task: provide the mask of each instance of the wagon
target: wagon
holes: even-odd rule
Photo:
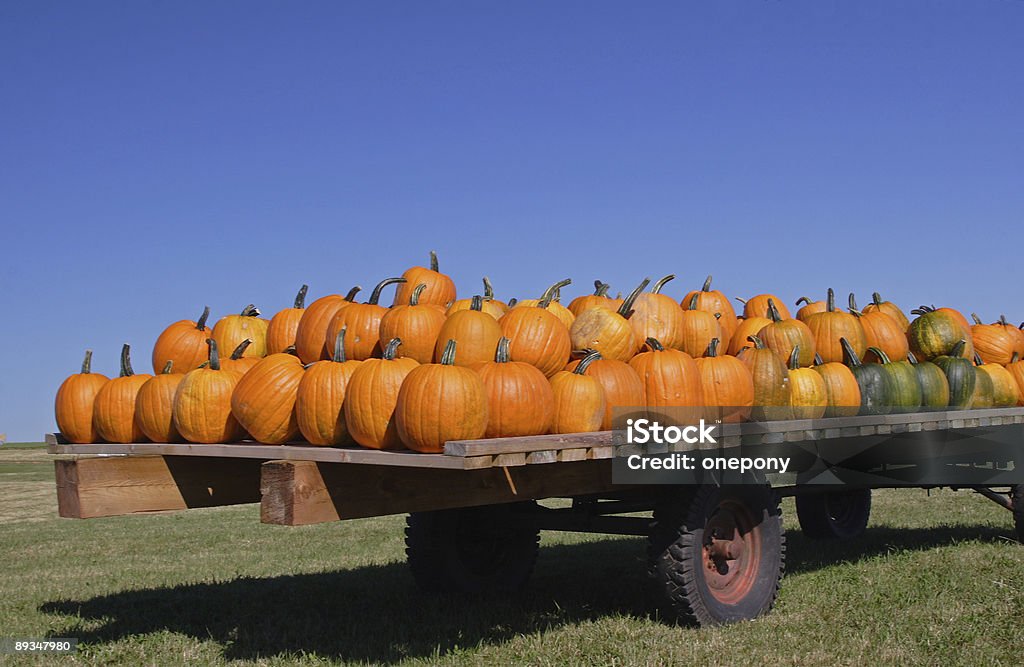
[[[691,483],[646,483],[628,474],[626,463],[631,455],[668,456],[693,449],[688,444],[644,451],[624,441],[621,431],[448,442],[441,454],[317,447],[302,443],[273,446],[247,442],[231,444],[68,444],[57,434],[46,435],[50,453],[72,455],[55,460],[59,512],[62,517],[88,518],[260,502],[263,523],[292,526],[394,514],[408,514],[405,536],[408,564],[419,587],[441,593],[513,592],[525,586],[536,561],[541,530],[645,536],[648,540],[648,573],[654,599],[667,617],[705,626],[753,618],[770,610],[778,594],[785,561],[785,535],[781,523],[780,498],[793,495],[802,532],[816,539],[850,539],[866,529],[873,488],[948,486],[977,492],[1013,512],[1018,536],[1024,542],[1024,408],[1011,408],[727,424],[720,425],[720,451],[770,452],[793,457],[803,471],[727,478],[713,474]]]

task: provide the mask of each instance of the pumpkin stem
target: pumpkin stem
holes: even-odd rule
[[[701,289],[702,292],[707,292],[711,291],[712,275],[709,274],[706,279]]]
[[[844,360],[847,365],[853,367],[862,365],[861,361],[847,339],[841,336],[840,341],[844,355]]]
[[[799,345],[795,345],[790,355],[788,362],[788,368],[791,370],[797,370],[799,367],[799,355],[800,347]]]
[[[431,250],[429,254],[430,254],[430,270],[437,272],[439,271],[439,267],[437,255],[435,251]]]
[[[355,298],[358,293],[362,288],[358,285],[351,288],[344,298],[344,300],[349,302],[353,302]]]
[[[585,374],[590,365],[595,361],[602,359],[600,352],[593,350],[588,350],[583,358],[579,362],[577,366],[572,373],[581,375]]]
[[[921,305],[920,307],[911,311],[911,314],[918,315],[922,315],[927,314],[936,310],[934,306]]]
[[[383,351],[382,358],[386,360],[394,360],[398,348],[402,343],[402,339],[396,337],[389,340]]]
[[[885,351],[875,346],[868,347],[868,351],[873,352],[883,365],[891,363],[890,359],[885,352]]]
[[[734,297],[736,300],[745,306],[747,303],[748,301],[749,300],[738,297]]]
[[[173,360],[168,360],[162,370],[161,374],[171,374],[173,366]]]
[[[773,299],[769,298],[768,301],[768,306],[767,313],[769,318],[774,322],[779,322],[782,320],[781,315],[776,306]]]
[[[873,304],[877,306],[881,306],[883,302],[879,293],[874,291],[872,295],[872,300]]]
[[[454,364],[456,349],[456,341],[453,339],[449,339],[446,344],[440,359],[440,365],[452,365]],[[479,298],[478,296],[473,298]]]
[[[508,363],[510,360],[510,356],[509,347],[510,341],[506,336],[499,339],[496,351],[495,362],[500,363]]]
[[[304,307],[305,300],[308,290],[308,285],[303,284],[300,288],[295,298],[293,307],[296,309],[303,309]]]
[[[594,280],[595,289],[594,296],[607,296],[607,292],[610,287],[610,284],[604,283],[600,280]]]
[[[244,317],[246,316],[253,317],[257,317],[260,315],[260,311],[256,308],[254,304],[249,304],[241,311],[240,315]]]
[[[617,311],[619,315],[627,319],[632,315],[632,307],[636,299],[642,291],[646,288],[650,281],[649,278],[645,278],[625,299]]]
[[[966,347],[966,339],[962,338],[954,346],[948,355],[955,358],[959,358],[963,356],[965,345]]]
[[[916,357],[913,353],[908,351],[907,358],[907,359],[911,364],[912,365],[917,365],[918,361]]]
[[[665,276],[656,282],[653,286],[651,290],[651,294],[659,294],[663,286],[667,283],[672,280],[676,277],[673,273]]]
[[[835,312],[835,296],[833,288],[828,288],[827,294],[826,307],[827,312]]]
[[[483,299],[478,295],[474,295],[471,300],[470,310],[477,311],[481,311],[482,307]]]
[[[518,302],[518,298],[512,297],[514,298],[510,298],[507,304],[510,309],[514,307]]]
[[[91,363],[93,352],[91,349],[86,349],[81,369],[81,374],[91,374]]]
[[[976,325],[982,325],[983,323],[979,316],[975,313],[971,313],[971,316]]]
[[[332,358],[332,361],[340,363],[346,362],[346,358],[344,345],[344,341],[347,331],[347,324],[341,328],[336,337]]]
[[[748,341],[752,342],[755,349],[766,349],[763,340],[759,337],[755,335],[751,335],[747,337]]]
[[[196,322],[196,328],[201,331],[205,329],[207,320],[210,314],[210,310],[209,306],[205,306],[203,312]]]
[[[419,300],[422,293],[425,290],[427,286],[425,283],[419,283],[414,289],[410,297],[409,302],[409,306],[414,306],[419,305]]]
[[[1004,326],[1009,326],[1009,324],[1004,314],[1001,314],[999,318],[998,323]]]
[[[293,344],[286,347],[282,352],[283,354],[287,354],[298,357],[296,346]]]
[[[217,343],[213,338],[208,338],[206,341],[209,347],[208,364],[208,369],[219,371],[221,368]],[[250,342],[247,338],[242,344],[245,345]],[[244,347],[239,346],[244,352]],[[232,358],[236,358],[233,353]]]
[[[1012,353],[1011,360],[1011,364],[1013,363],[1017,363],[1019,360],[1019,354],[1016,350]]]
[[[547,308],[551,301],[554,300],[556,295],[561,287],[571,284],[571,279],[565,279],[555,283],[546,289],[542,295],[538,304],[538,307]]]
[[[976,366],[981,366],[985,363],[980,355],[976,350],[974,356],[974,361]]]
[[[812,301],[809,297],[803,296],[796,300],[795,305],[799,305],[803,303],[808,304],[812,303]]]
[[[396,278],[387,278],[376,285],[372,292],[367,304],[372,305],[377,305],[383,288],[391,284],[400,283],[405,283],[407,279],[398,277]]]
[[[488,277],[484,275],[483,279],[484,291],[484,298],[487,300],[494,300],[494,293],[492,285]]]
[[[664,346],[654,337],[647,337],[645,342],[652,350],[660,352],[665,350]]]
[[[718,349],[720,342],[719,338],[714,337],[710,342],[706,350],[705,355],[708,357],[718,357]]]
[[[246,350],[252,342],[252,340],[247,338],[242,341],[235,349],[230,356],[230,360],[237,360],[241,358]]]
[[[821,353],[816,352],[814,358],[814,364],[815,366],[819,366],[824,364],[824,362],[820,354]]]
[[[134,372],[131,366],[130,357],[130,344],[124,344],[121,351],[120,370],[120,377],[125,377],[134,375]]]

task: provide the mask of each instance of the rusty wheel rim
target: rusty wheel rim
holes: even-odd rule
[[[755,585],[761,557],[761,526],[749,509],[739,501],[725,500],[720,503],[706,523],[702,547],[702,567],[709,592],[714,599],[723,604],[736,604],[749,594]]]

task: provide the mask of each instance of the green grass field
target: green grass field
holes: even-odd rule
[[[335,664],[501,664],[584,665],[639,664],[822,665],[832,664],[1021,665],[1024,645],[1024,548],[1014,542],[1010,514],[981,497],[966,492],[906,490],[877,492],[871,526],[864,537],[849,543],[811,542],[800,536],[791,501],[784,504],[789,541],[788,571],[776,611],[763,619],[708,631],[670,626],[653,617],[644,594],[644,540],[570,534],[545,534],[536,572],[527,593],[514,599],[433,599],[417,592],[403,563],[402,516],[295,528],[260,525],[256,505],[84,521],[57,519],[50,458],[43,449],[0,447],[0,637],[78,637],[82,644],[75,657],[0,657],[3,664]]]

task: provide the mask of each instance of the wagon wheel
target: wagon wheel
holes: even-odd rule
[[[1024,483],[1014,487],[1011,491],[1010,498],[1013,505],[1013,512],[1015,528],[1016,529],[1018,541],[1024,544]]]
[[[871,489],[854,489],[839,491],[797,495],[795,501],[799,523],[805,536],[815,539],[850,539],[860,536],[866,530],[871,508]]]
[[[531,574],[538,554],[539,530],[529,511],[533,503],[521,503],[413,513],[408,517],[405,534],[407,560],[416,583],[424,591],[436,593],[456,593],[515,592],[524,587]]]
[[[655,509],[655,520],[649,540],[649,579],[662,609],[669,619],[703,626],[718,625],[754,618],[769,611],[776,600],[785,563],[785,537],[777,498],[768,486],[756,484],[726,487],[702,486],[663,499]]]

